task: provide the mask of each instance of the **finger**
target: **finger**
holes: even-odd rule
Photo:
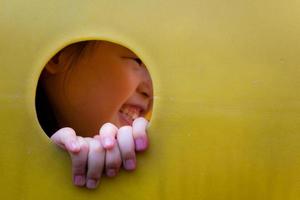
[[[62,128],[60,129],[55,133],[51,136],[51,139],[54,143],[62,148],[67,150],[67,151],[75,153],[80,151],[80,146],[77,140],[77,137],[75,131],[71,128],[65,127],[67,128]]]
[[[97,187],[99,183],[103,169],[104,169],[105,155],[105,149],[104,149],[99,141],[91,138],[91,139],[88,140],[89,146],[88,160],[88,164],[86,187],[90,189],[93,189]]]
[[[84,186],[86,182],[86,169],[88,156],[89,148],[88,143],[81,137],[77,137],[80,147],[80,151],[76,153],[69,152],[71,157],[72,163],[72,169],[73,181],[74,185],[79,186]]]
[[[105,123],[101,128],[99,132],[102,146],[106,149],[112,149],[114,146],[116,142],[115,136],[116,136],[118,129],[116,126],[110,123]]]
[[[113,177],[116,176],[119,171],[120,167],[122,163],[121,155],[120,153],[118,144],[116,144],[113,148],[106,151],[106,155],[105,166],[106,175],[109,177]]]
[[[143,151],[147,149],[148,145],[148,139],[146,130],[148,125],[148,121],[144,118],[142,117],[138,117],[140,118],[135,119],[132,126],[133,128],[133,136],[135,144],[135,150],[138,151]]]
[[[134,170],[136,167],[136,162],[134,142],[132,134],[132,127],[130,126],[122,126],[118,131],[117,139],[121,155],[123,161],[123,165],[126,170]]]

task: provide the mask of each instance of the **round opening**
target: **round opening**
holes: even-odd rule
[[[36,94],[36,109],[39,122],[44,131],[49,137],[59,129],[65,127],[70,127],[74,129],[77,135],[91,137],[98,134],[99,130],[103,124],[109,122],[114,124],[118,127],[129,125],[138,117],[143,117],[150,121],[153,99],[153,89],[151,77],[143,61],[133,52],[127,48],[118,44],[106,41],[91,40],[79,42],[69,45],[61,50],[50,59],[44,67],[39,79]]]

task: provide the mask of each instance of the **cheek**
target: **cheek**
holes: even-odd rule
[[[69,74],[65,82],[67,104],[70,110],[82,119],[91,123],[95,121],[100,122],[104,122],[112,119],[119,109],[136,90],[139,81],[133,70],[131,71],[126,68],[114,68],[113,67],[100,70],[94,68],[88,68],[85,70],[80,70],[73,69]]]
[[[103,77],[107,77],[102,81],[101,81],[103,85],[103,91],[105,91],[111,99],[113,102],[113,99],[117,99],[119,101],[123,101],[124,104],[124,102],[136,89],[138,85],[139,81],[138,77],[136,77],[134,73],[126,68],[126,66],[122,66],[120,69],[120,67],[115,70],[111,70]]]

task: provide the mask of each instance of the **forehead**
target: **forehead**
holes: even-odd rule
[[[136,54],[129,49],[125,47],[118,44],[106,41],[97,41],[88,45],[90,50],[92,50],[98,54],[103,54],[107,55],[109,54],[113,55],[128,56],[132,56],[136,57]]]

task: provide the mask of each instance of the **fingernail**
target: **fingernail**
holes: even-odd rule
[[[108,169],[106,172],[107,176],[112,177],[116,176],[116,170],[112,169]]]
[[[86,187],[87,185],[87,188],[91,189],[95,189],[97,187],[98,183],[99,182],[93,179],[89,179],[87,182]]]
[[[141,150],[145,150],[146,148],[146,143],[144,139],[140,138],[139,138],[135,140],[135,144],[136,148],[137,151]]]
[[[85,180],[84,176],[78,175],[76,176],[74,176],[74,184],[78,186],[83,186],[85,184]]]
[[[124,166],[126,168],[124,169],[131,170],[135,169],[136,165],[135,166],[135,161],[132,159],[127,159],[129,160],[125,160]]]
[[[109,147],[113,146],[113,141],[109,138],[105,138],[104,141],[104,147]]]

